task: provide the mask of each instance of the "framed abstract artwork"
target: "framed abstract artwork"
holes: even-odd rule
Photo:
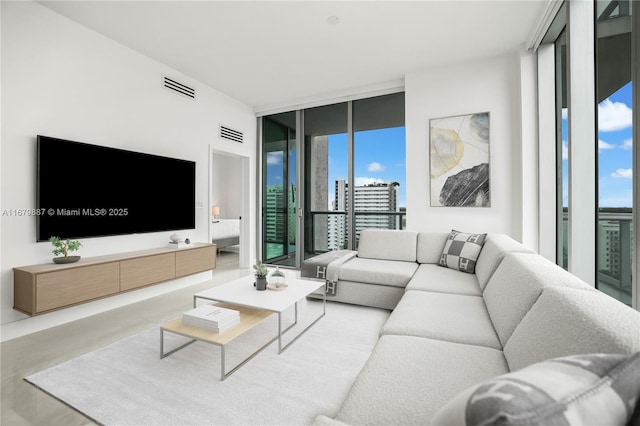
[[[490,127],[489,112],[430,119],[429,143],[430,147],[430,192],[431,206],[454,207],[490,207]]]

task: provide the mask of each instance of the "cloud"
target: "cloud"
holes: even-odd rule
[[[283,156],[283,152],[281,151],[279,152],[273,152],[267,153],[267,165],[277,165],[282,163]]]
[[[610,175],[613,178],[632,179],[632,169],[623,169],[622,168],[618,169]]]
[[[613,145],[602,140],[598,140],[598,149],[601,150],[607,150],[614,149],[615,147],[615,145]]]
[[[383,179],[368,177],[356,177],[355,180],[355,186],[363,186],[378,183],[384,183]]]
[[[377,162],[373,162],[369,164],[368,163],[367,170],[370,172],[381,172],[385,171],[386,167],[381,164]]]
[[[628,139],[624,141],[622,145],[617,146],[600,139],[598,141],[598,150],[610,150],[614,149],[618,147],[625,150],[632,150],[632,139]],[[568,160],[568,143],[566,140],[562,140],[562,160]]]
[[[562,108],[561,113],[561,115],[563,120],[567,120],[568,118],[568,109],[566,108]]]
[[[616,131],[631,127],[632,123],[632,110],[625,103],[619,102],[612,102],[608,97],[598,105],[598,130],[606,132],[611,131]]]

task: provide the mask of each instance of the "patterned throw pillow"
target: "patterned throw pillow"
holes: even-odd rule
[[[464,272],[474,274],[476,263],[483,245],[486,239],[486,234],[477,234],[465,233],[454,230],[452,230],[446,241],[439,263],[439,265]]]
[[[640,352],[630,356],[615,354],[583,354],[553,359],[534,364],[517,371],[496,377],[474,386],[459,394],[442,407],[431,420],[434,425],[619,425],[636,425],[640,411],[635,406],[640,407]]]

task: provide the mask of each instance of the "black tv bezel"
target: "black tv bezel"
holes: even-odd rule
[[[196,161],[188,160],[138,151],[101,145],[42,135],[37,135],[36,140],[36,197],[35,204],[38,211],[42,209],[40,205],[41,199],[41,178],[40,174],[41,164],[41,159],[40,144],[45,139],[66,143],[76,144],[101,149],[128,154],[139,155],[149,158],[154,158],[190,164],[192,166],[193,184],[193,191],[191,207],[192,215],[191,227],[161,227],[151,230],[142,230],[135,232],[128,231],[108,233],[101,233],[97,232],[92,234],[62,237],[72,239],[84,239],[117,236],[145,234],[160,232],[196,229],[196,200],[197,186]],[[36,242],[48,242],[48,239],[42,239],[40,233],[40,221],[41,215],[36,215]]]

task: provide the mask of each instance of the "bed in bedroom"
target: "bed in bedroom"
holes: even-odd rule
[[[211,237],[212,243],[216,244],[218,251],[228,249],[239,244],[239,239],[240,219],[214,219],[210,225],[211,231]]]

